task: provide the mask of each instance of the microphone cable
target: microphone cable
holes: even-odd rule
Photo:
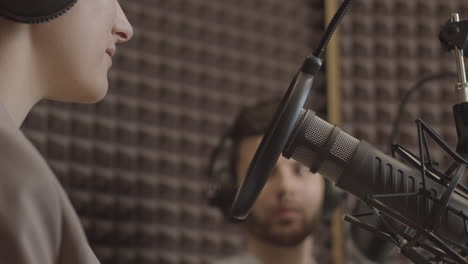
[[[398,108],[397,116],[394,120],[392,127],[392,131],[388,145],[390,148],[389,154],[392,152],[392,145],[399,133],[400,129],[400,125],[404,110],[411,96],[411,95],[425,87],[426,84],[432,81],[453,77],[457,77],[456,73],[450,72],[444,72],[436,74],[430,75],[424,78],[419,81],[406,92]]]
[[[316,49],[313,53],[313,56],[320,58],[322,58],[324,52],[326,48],[328,43],[339,24],[342,18],[343,18],[347,11],[350,7],[352,0],[344,0],[334,15],[328,26],[324,35]]]

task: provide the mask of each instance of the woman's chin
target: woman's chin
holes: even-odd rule
[[[82,88],[82,92],[80,97],[78,99],[77,97],[78,101],[77,103],[90,104],[96,103],[102,100],[106,95],[108,91],[109,85],[108,79],[107,78],[103,78],[93,85],[89,84],[88,84],[86,88]]]
[[[62,102],[71,103],[91,104],[96,103],[102,100],[106,95],[108,91],[109,87],[109,82],[106,75],[106,78],[101,78],[92,80],[88,78],[88,79],[82,82],[76,81],[68,81],[63,84],[53,88],[46,98],[50,100]]]
[[[89,104],[93,104],[98,102],[104,99],[108,91],[108,88],[106,84],[106,87],[95,91],[94,93],[90,93],[88,97],[83,98],[83,100],[79,103]]]
[[[106,96],[108,89],[107,84],[105,87],[101,86],[102,87],[93,87],[93,89],[84,89],[83,87],[80,91],[78,88],[79,93],[71,93],[67,95],[69,96],[63,96],[52,98],[48,98],[57,101],[73,103],[84,104],[92,104],[96,103],[100,101]]]

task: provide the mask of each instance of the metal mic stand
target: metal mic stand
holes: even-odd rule
[[[419,157],[400,145],[392,145],[392,155],[398,154],[406,161],[419,170],[422,176],[422,183],[418,192],[410,193],[386,194],[378,194],[367,197],[366,202],[372,210],[371,212],[357,214],[345,217],[346,220],[373,233],[377,236],[393,243],[400,248],[400,252],[415,263],[422,264],[440,263],[449,264],[467,264],[468,249],[467,245],[468,237],[468,214],[465,209],[458,209],[448,203],[454,195],[463,202],[468,201],[468,188],[459,182],[462,177],[468,164],[468,87],[463,56],[468,53],[468,21],[459,21],[458,14],[452,14],[450,21],[446,23],[440,33],[439,37],[443,45],[450,51],[454,50],[456,59],[458,72],[458,82],[456,86],[457,102],[454,106],[453,110],[458,138],[458,142],[456,152],[431,128],[421,119],[417,120],[419,151]],[[427,201],[432,201],[433,205],[425,223],[415,223],[386,204],[385,199],[393,199],[391,198],[411,197]],[[439,171],[431,158],[426,135],[430,136],[454,161],[448,170],[444,172]],[[445,237],[437,232],[439,226],[447,213],[464,225],[464,234],[458,234],[457,241]],[[441,194],[435,194],[426,188],[426,183],[429,179],[436,182],[445,189]],[[374,226],[364,222],[364,218],[372,216],[381,220],[385,228]]]
[[[455,55],[457,68],[458,81],[456,88],[457,103],[453,107],[453,111],[457,134],[458,138],[457,151],[463,158],[468,159],[468,85],[466,75],[464,60],[465,49],[467,49],[468,25],[468,21],[459,21],[459,14],[452,14],[451,20],[445,25],[440,34],[440,40],[448,50],[453,50]]]

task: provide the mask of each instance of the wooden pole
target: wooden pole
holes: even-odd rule
[[[337,29],[328,45],[326,53],[326,72],[327,94],[327,105],[328,121],[333,124],[339,124],[341,121],[341,106],[340,79],[339,48],[339,29]],[[331,255],[333,264],[344,264],[344,250],[343,227],[343,210],[341,206],[333,212],[331,222],[331,240],[332,250]],[[339,5],[339,0],[325,0],[325,25],[328,25]]]

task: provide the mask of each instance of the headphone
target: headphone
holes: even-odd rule
[[[276,99],[265,101],[243,109],[238,116],[234,123],[221,138],[216,146],[211,153],[209,159],[207,169],[207,173],[211,183],[207,193],[208,204],[212,207],[219,209],[226,218],[234,222],[240,222],[231,216],[230,209],[237,191],[236,159],[235,155],[239,155],[234,150],[235,138],[241,139],[250,136],[256,136],[264,134],[276,108],[279,104],[279,99]],[[339,206],[346,197],[346,193],[332,184],[332,183],[325,179],[325,188],[323,204],[323,216],[326,221],[331,220],[331,215],[336,207]],[[228,141],[232,141],[228,152],[227,163],[226,159],[222,159],[223,150],[226,150]]]
[[[4,17],[8,19],[16,22],[27,23],[41,23],[49,21],[54,19],[60,16],[70,9],[78,0],[0,0],[0,17]]]

